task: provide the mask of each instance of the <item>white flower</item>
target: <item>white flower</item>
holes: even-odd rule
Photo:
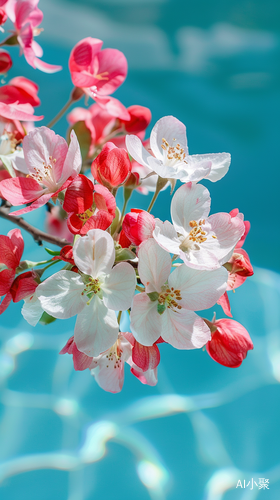
[[[208,217],[211,201],[209,192],[204,186],[190,183],[183,185],[178,189],[173,197],[171,204],[171,214],[173,225],[167,221],[163,222],[158,219],[154,230],[153,235],[158,244],[168,252],[179,255],[186,265],[195,269],[206,270],[217,269],[229,259],[233,251],[236,244],[243,235],[245,228],[242,218],[238,217],[232,217],[227,213],[220,213],[212,215]]]
[[[213,182],[220,180],[227,172],[230,164],[231,158],[229,153],[221,153],[197,155],[189,155],[188,150],[185,125],[173,116],[167,116],[162,118],[157,122],[152,130],[150,138],[150,145],[153,155],[152,155],[144,148],[140,139],[134,135],[130,135],[126,136],[126,146],[129,153],[137,162],[155,172],[162,178],[174,179],[178,179],[182,182],[197,182],[204,178],[206,178]]]
[[[39,285],[36,291],[38,297],[44,310],[56,318],[63,319],[78,315],[75,327],[74,337],[78,350],[89,356],[97,356],[114,344],[118,336],[118,324],[114,311],[125,310],[130,307],[135,289],[136,279],[134,270],[129,263],[120,263],[113,267],[115,256],[114,241],[108,233],[99,229],[93,229],[88,232],[87,236],[78,239],[73,248],[74,261],[80,272],[79,274],[71,271],[63,270],[55,274]]]
[[[182,265],[170,274],[171,266],[171,256],[160,248],[152,238],[141,244],[139,248],[139,264],[138,269],[140,278],[145,287],[145,292],[140,293],[134,297],[131,313],[131,330],[136,340],[143,345],[150,346],[154,344],[160,336],[167,342],[179,349],[191,349],[203,347],[211,337],[209,328],[201,318],[193,312],[212,307],[223,294],[226,289],[228,272],[222,267],[214,271],[198,271]]]

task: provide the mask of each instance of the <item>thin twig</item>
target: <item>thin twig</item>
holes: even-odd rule
[[[23,229],[32,235],[33,239],[41,246],[43,241],[44,241],[58,246],[62,248],[63,246],[71,244],[64,239],[59,238],[46,233],[36,228],[27,222],[21,217],[10,215],[9,212],[12,205],[5,200],[0,208],[0,217],[7,220]]]

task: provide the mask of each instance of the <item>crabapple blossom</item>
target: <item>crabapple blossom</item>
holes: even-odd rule
[[[228,319],[221,319],[211,323],[211,331],[213,331],[211,339],[206,345],[206,349],[211,358],[217,362],[225,366],[235,368],[241,365],[242,362],[247,355],[248,350],[253,349],[253,344],[248,332],[241,324],[236,321]]]
[[[122,228],[126,236],[131,242],[132,244],[137,246],[147,239],[153,236],[153,231],[155,227],[155,219],[152,215],[147,212],[143,210],[137,209],[132,209],[131,212],[126,214],[123,221]]]
[[[76,44],[70,53],[69,66],[70,72],[73,84],[77,87],[81,88],[101,106],[105,109],[112,115],[128,120],[130,119],[129,114],[124,106],[116,99],[109,97],[125,80],[127,73],[127,61],[123,53],[116,49],[102,49],[103,42],[95,38],[87,37]]]
[[[15,215],[26,213],[43,205],[52,198],[56,197],[58,193],[67,187],[78,174],[82,163],[79,144],[73,130],[71,134],[71,141],[69,147],[64,139],[46,127],[40,127],[30,132],[23,140],[23,147],[24,157],[26,165],[25,169],[26,177],[21,177],[5,180],[1,182],[0,189],[3,196],[14,205],[16,205],[33,202],[29,206],[13,213]],[[16,157],[14,161],[15,166],[19,163]],[[23,170],[22,164],[20,164],[18,169]]]
[[[115,259],[114,241],[108,233],[99,229],[91,229],[87,235],[75,241],[73,249],[74,260],[79,272],[63,270],[53,275],[38,286],[36,293],[44,310],[56,318],[65,319],[78,314],[74,334],[75,342],[79,350],[90,356],[97,356],[111,346],[116,341],[118,333],[118,323],[114,312],[130,308],[135,288],[136,280],[134,269],[130,264],[122,262],[113,267]]]
[[[18,0],[16,1],[8,1],[5,10],[8,16],[14,24],[15,29],[14,36],[16,36],[22,52],[23,53],[28,64],[35,68],[47,73],[53,73],[61,70],[62,66],[52,65],[44,62],[40,59],[43,55],[43,51],[40,45],[34,40],[34,36],[39,35],[42,30],[37,26],[43,21],[43,13],[37,6],[39,0]]]
[[[116,147],[112,142],[107,142],[100,153],[93,162],[91,168],[92,176],[101,184],[110,188],[119,186],[125,182],[131,171],[131,163],[128,155],[125,149]]]
[[[32,106],[36,106],[40,105],[40,100],[38,97],[38,85],[32,81],[24,77],[16,77],[11,80],[5,85],[0,88],[0,102],[8,104],[12,104],[16,102],[19,104],[29,104]]]
[[[129,153],[137,162],[153,171],[162,178],[177,179],[183,182],[199,182],[201,179],[206,178],[213,182],[220,180],[227,172],[230,164],[230,154],[226,153],[222,153],[195,155],[188,155],[188,149],[185,125],[176,118],[172,116],[167,116],[162,118],[157,122],[152,130],[150,138],[150,143],[152,155],[145,150],[140,139],[134,135],[128,135],[126,138],[126,146]]]
[[[131,330],[136,340],[146,347],[154,344],[160,336],[165,341],[179,349],[190,349],[202,347],[210,338],[210,331],[203,320],[193,312],[212,307],[223,294],[226,288],[227,272],[223,267],[213,271],[207,271],[195,270],[183,265],[176,269],[170,274],[171,266],[171,258],[153,239],[149,239],[140,245],[138,254],[139,260],[138,270],[140,278],[145,287],[145,291],[134,296],[131,314]]]
[[[226,262],[231,255],[236,244],[242,236],[245,229],[244,224],[242,219],[238,217],[232,217],[226,213],[220,213],[212,215],[208,217],[211,201],[209,191],[203,186],[199,184],[188,183],[183,185],[178,189],[173,197],[171,204],[171,214],[173,225],[169,222],[156,221],[156,225],[153,235],[158,244],[167,251],[171,253],[176,254],[183,260],[186,265],[195,269],[216,269]]]
[[[68,214],[67,223],[70,233],[83,235],[87,234],[89,230],[98,228],[104,230],[108,228],[112,222],[115,216],[116,204],[114,197],[107,188],[101,185],[93,185],[91,181],[84,175],[80,175],[75,178],[66,191],[64,201],[63,208]]]

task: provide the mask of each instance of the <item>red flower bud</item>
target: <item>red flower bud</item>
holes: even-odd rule
[[[253,349],[253,344],[248,332],[241,324],[233,320],[227,319],[222,319],[214,322],[213,327],[217,328],[212,334],[212,338],[206,345],[206,349],[211,358],[224,366],[230,367],[234,368],[240,366],[247,355],[247,351]]]
[[[127,152],[125,149],[116,147],[112,142],[108,142],[103,148],[101,152],[92,163],[91,171],[93,176],[97,181],[99,183],[110,188],[119,186],[125,182],[131,171],[131,163]]]

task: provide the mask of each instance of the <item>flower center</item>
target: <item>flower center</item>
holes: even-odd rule
[[[181,243],[179,247],[182,251],[186,252],[190,250],[190,249],[199,250],[200,248],[199,244],[202,244],[205,240],[206,242],[207,238],[206,231],[203,230],[203,226],[205,223],[205,219],[201,220],[199,220],[199,222],[193,220],[189,222],[189,226],[192,228],[188,235],[185,238],[181,237],[183,238]],[[211,237],[216,238],[216,235]]]
[[[90,217],[94,215],[96,208],[97,207],[93,204],[91,208],[87,209],[84,213],[80,214],[77,214],[77,217],[82,221],[83,227],[84,225]]]
[[[98,294],[99,297],[102,298],[101,283],[101,281],[97,278],[92,278],[91,276],[87,276],[86,278],[86,282],[85,287],[81,295],[86,295],[89,299],[87,303],[88,306],[94,296]]]
[[[123,352],[119,345],[119,340],[117,340],[115,344],[111,347],[107,355],[106,356],[108,363],[105,367],[109,368],[109,363],[114,363],[114,369],[120,368],[121,367],[122,359],[122,354]]]
[[[51,156],[50,155],[48,164],[47,165],[44,161],[41,167],[34,167],[34,172],[30,174],[27,175],[27,177],[32,178],[38,182],[43,184],[43,185],[51,190],[55,189],[56,191],[57,186],[54,175],[54,170],[55,164],[57,160]]]
[[[159,295],[158,300],[158,304],[157,309],[159,314],[163,314],[166,308],[174,310],[176,313],[177,311],[183,308],[178,303],[178,301],[182,300],[181,293],[180,295],[180,290],[175,290],[172,286],[170,290],[170,288],[164,288],[164,289]]]
[[[186,158],[186,154],[183,147],[178,143],[171,146],[165,138],[162,138],[162,142],[161,147],[163,149],[164,153],[165,160],[165,164],[172,167],[173,166],[177,163],[179,162],[183,162],[187,164]],[[173,141],[176,142],[176,138],[173,138]]]

